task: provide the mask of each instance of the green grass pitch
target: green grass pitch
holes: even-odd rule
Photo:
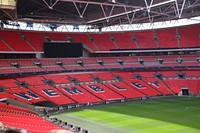
[[[92,131],[95,133],[200,133],[200,98],[189,98],[183,97],[185,98],[168,98],[154,99],[143,101],[130,102],[117,104],[103,105],[88,108],[84,109],[74,110],[60,113],[53,116],[68,122],[75,125],[83,127]]]

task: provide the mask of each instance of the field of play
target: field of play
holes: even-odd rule
[[[95,133],[200,133],[200,98],[196,97],[197,98],[191,97],[183,97],[185,98],[179,97],[181,98],[169,98],[151,99],[143,101],[128,102],[124,103],[105,105],[90,107],[83,109],[73,110],[57,114],[53,116],[56,117],[67,122],[90,130]]]

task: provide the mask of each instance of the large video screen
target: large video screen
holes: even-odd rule
[[[44,54],[45,58],[58,58],[75,57],[82,57],[83,53],[81,52],[83,52],[83,48],[81,43],[71,43],[55,42],[44,42],[43,45]]]

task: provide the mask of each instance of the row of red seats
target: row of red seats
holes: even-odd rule
[[[61,128],[45,120],[38,116],[34,113],[26,109],[21,109],[21,108],[10,105],[1,104],[0,102],[0,120],[3,124],[7,126],[12,127],[23,129],[25,129],[29,132],[47,132],[54,129],[61,129]],[[29,112],[29,114],[26,113]]]
[[[136,49],[169,48],[176,48],[195,47],[199,47],[199,31],[200,25],[192,25],[190,26],[178,27],[176,28],[162,29],[151,31],[140,31],[116,33],[104,33],[100,34],[90,33],[91,34],[85,33],[57,33],[45,32],[15,31],[11,31],[1,30],[0,35],[3,41],[0,41],[0,51],[43,51],[42,44],[47,36],[52,40],[59,41],[67,41],[69,37],[73,39],[73,41],[77,42],[81,42],[89,47],[95,51],[108,51],[111,49]]]
[[[64,104],[83,103],[87,103],[93,101],[95,102],[103,100],[113,99],[134,98],[144,96],[152,96],[161,95],[176,94],[180,92],[183,87],[188,88],[193,93],[197,94],[199,89],[199,80],[197,79],[200,75],[198,75],[192,71],[182,71],[182,73],[186,72],[192,75],[197,78],[183,79],[179,79],[175,78],[180,71],[157,71],[157,73],[161,73],[165,77],[163,82],[154,76],[154,72],[108,72],[88,73],[76,74],[65,74],[37,76],[29,76],[20,78],[4,80],[0,80],[0,85],[6,88],[7,97],[21,101],[30,104],[39,102],[44,101],[50,101],[58,105]],[[29,89],[19,87],[16,81],[24,82],[29,85]],[[69,80],[74,78],[80,81],[80,86],[71,84]],[[56,83],[54,87],[47,85],[43,80],[50,80]],[[107,81],[107,83],[103,82],[103,84],[95,83],[93,77],[97,77],[103,81]],[[136,79],[133,74],[138,74],[142,76],[142,80]],[[122,78],[122,82],[117,82],[116,78],[117,76]],[[172,85],[176,83],[182,82],[178,85]],[[190,85],[193,81],[194,85]],[[87,97],[91,97],[91,99],[87,99]],[[174,77],[172,81],[172,77]],[[165,75],[170,74],[172,75]],[[109,81],[112,80],[112,82]]]

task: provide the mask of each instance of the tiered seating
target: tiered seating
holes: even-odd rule
[[[145,31],[143,32],[134,32],[134,36],[135,36],[137,41],[139,45],[139,48],[142,49],[147,49],[158,48],[156,44],[156,42],[153,38],[153,33],[150,31]]]
[[[199,47],[200,45],[200,41],[199,37],[200,31],[199,33],[200,25],[193,25],[195,26],[191,26],[179,27],[178,29],[180,37],[180,46],[183,47]]]
[[[134,72],[134,74],[138,74],[142,76],[143,77],[154,77],[154,72],[150,71],[152,72]]]
[[[39,72],[44,72],[44,71],[41,67],[35,66],[31,66],[27,67],[20,67],[21,72],[27,73],[31,73],[30,72],[32,73]]]
[[[44,42],[43,33],[37,32],[21,32],[22,34],[26,36],[27,39],[37,51],[43,51],[42,43]]]
[[[34,51],[34,49],[30,46],[29,45],[26,41],[21,38],[17,31],[3,31],[3,29],[0,33],[0,35],[5,42],[16,51]]]
[[[172,29],[165,29],[155,30],[155,33],[158,38],[158,42],[160,46],[160,48],[178,48],[178,44],[176,38],[176,29],[174,28]]]
[[[122,68],[123,66],[118,63],[116,59],[116,58],[111,57],[109,58],[98,58],[98,60],[103,60],[103,65],[104,67],[109,69],[110,68]]]
[[[38,62],[39,62],[44,66],[49,66],[56,65],[55,62],[56,64],[56,59],[51,59],[45,58],[47,59],[38,59],[33,61]]]
[[[89,34],[93,37],[94,41],[98,47],[100,51],[108,51],[112,49],[117,49],[117,48],[111,40],[109,34],[106,33],[102,34]]]
[[[0,51],[11,51],[11,49],[4,44],[5,43],[0,40]]]
[[[0,86],[6,88],[11,88],[18,87],[17,81],[13,79],[1,79],[0,82]]]
[[[131,79],[129,80],[125,80],[124,82],[138,91],[142,92],[142,93],[147,95],[150,96],[155,96],[160,94],[160,93],[154,90],[143,83],[139,80],[135,79]]]
[[[0,67],[10,67],[12,65],[10,65],[8,60],[0,60]]]
[[[69,97],[81,104],[84,104],[92,102],[100,102],[101,100],[96,97],[81,87],[76,85],[74,86],[67,86],[57,87],[57,88]]]
[[[131,72],[112,72],[113,75],[118,76],[119,76],[124,79],[132,79],[133,77],[133,73]]]
[[[7,126],[12,127],[23,129],[25,129],[29,132],[41,133],[45,133],[51,130],[56,129],[61,129],[61,128],[41,118],[34,113],[31,112],[31,111],[17,107],[10,105],[0,104],[0,120],[3,124]]]
[[[104,69],[104,67],[102,65],[98,64],[85,64],[84,67],[85,68],[88,70],[93,70]]]
[[[21,71],[21,70],[15,67],[3,67],[5,68],[0,68],[0,74],[14,74],[22,72]]]
[[[20,59],[16,60],[13,60],[8,62],[17,63],[18,63],[20,67],[34,66],[33,60],[29,59]]]
[[[61,67],[56,65],[52,66],[43,66],[44,69],[49,72],[54,71],[63,71],[65,70]]]
[[[45,80],[40,76],[30,76],[28,77],[23,77],[17,78],[18,81],[27,83],[28,84],[32,86],[33,85],[42,85],[46,84],[42,81]]]
[[[5,93],[7,92],[0,92],[0,99],[3,99],[8,98],[7,94]]]
[[[172,90],[176,93],[179,94],[177,93],[181,92],[181,89],[184,88],[188,88],[190,92],[193,92],[194,94],[198,94],[198,93],[200,89],[199,86],[200,88],[200,81],[198,80],[192,80],[180,79],[178,80],[164,80],[164,81],[171,89]]]
[[[120,48],[118,49],[137,49],[137,47],[135,43],[132,39],[131,34],[130,32],[124,32],[122,33],[112,33],[112,35],[114,38],[118,47]]]
[[[115,91],[127,98],[136,98],[145,96],[144,94],[139,92],[140,91],[137,91],[131,87],[122,82],[116,82],[112,83],[106,83],[105,85],[114,91]]]
[[[69,74],[68,76],[72,78],[74,78],[81,82],[93,82],[92,76],[88,73],[82,73],[84,74],[80,73],[76,73],[78,74]]]
[[[60,105],[71,104],[75,102],[73,101],[69,98],[64,95],[56,89],[51,86],[45,85],[41,85],[43,86],[38,86],[30,87],[30,91],[31,90],[37,94],[54,103],[58,105]]]
[[[93,73],[91,74],[95,77],[97,77],[104,81],[105,80],[115,80],[115,79],[112,74],[113,73],[107,72],[101,72],[97,73]]]
[[[97,51],[98,50],[93,43],[93,42],[90,41],[88,35],[86,34],[68,34],[68,36],[72,37],[73,41],[77,42],[78,43],[82,42],[83,44],[87,45],[87,46],[95,51]]]
[[[173,92],[167,88],[164,84],[160,83],[162,82],[155,78],[143,78],[143,80],[156,90],[157,90],[163,94],[166,94],[164,95],[168,94],[172,94]]]
[[[50,37],[51,40],[56,41],[67,41],[67,37],[65,33],[52,33],[48,32],[50,33],[43,33],[47,36]]]
[[[173,77],[173,78],[177,77],[177,73],[179,73],[179,71],[159,71],[158,73],[162,75],[167,78]]]
[[[109,89],[105,86],[102,84],[94,84],[84,85],[86,84],[80,86],[84,87],[87,91],[88,91],[93,94],[97,96],[99,98],[103,100],[111,100],[121,99],[125,98],[120,95]]]
[[[69,83],[71,82],[67,79],[70,78],[66,75],[44,75],[43,77],[48,80],[50,80],[57,84],[64,84]]]
[[[85,68],[77,64],[78,65],[64,65],[63,67],[67,70],[75,71],[80,70],[84,70]]]
[[[13,96],[12,98],[11,96],[11,99],[23,102],[29,104],[31,104],[39,102],[45,101],[45,99],[41,97],[35,93],[34,93],[31,91],[25,88],[11,88],[13,89],[8,89],[5,91]]]
[[[199,70],[195,71],[183,71],[183,73],[185,73],[187,77],[200,77],[200,72],[197,72],[200,71],[200,70]]]

